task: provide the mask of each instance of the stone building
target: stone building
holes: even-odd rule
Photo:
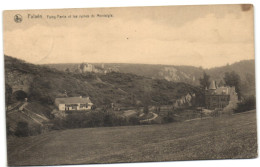
[[[238,101],[238,97],[234,87],[222,86],[218,87],[215,81],[212,81],[208,89],[206,87],[205,94],[205,104],[206,108],[211,109],[222,108],[220,109],[224,108],[230,104],[230,102],[234,101]]]
[[[90,110],[93,104],[90,100],[89,97],[84,97],[86,98],[79,96],[81,97],[72,97],[60,98],[56,98],[55,100],[55,104],[59,109],[61,111],[69,111],[86,110]]]

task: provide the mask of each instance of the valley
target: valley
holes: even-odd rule
[[[82,66],[81,70],[77,70],[79,66],[71,65],[78,71],[67,70],[46,66],[31,64],[5,55],[6,75],[6,108],[8,147],[8,165],[48,165],[94,163],[136,162],[203,159],[244,158],[254,158],[256,154],[256,120],[255,101],[254,97],[240,101],[228,102],[227,108],[211,110],[204,107],[205,94],[206,90],[196,83],[202,76],[194,77],[196,70],[192,70],[193,74],[184,71],[180,71],[181,67],[160,67],[156,65],[117,65],[117,71],[113,66],[106,72],[102,71],[107,65],[96,68],[95,65]],[[254,82],[248,73],[254,74],[250,67],[247,73],[239,73],[242,81],[246,79],[250,84],[245,84],[240,91],[254,90]],[[60,104],[66,106],[65,111],[61,111],[59,105],[54,102],[60,98],[61,102],[65,99],[82,100],[87,99],[89,104],[78,104],[77,100],[74,104]],[[211,73],[219,73],[211,78],[216,79],[230,68],[236,70],[236,64],[227,67],[212,69]],[[210,92],[219,91],[215,81],[211,79]],[[231,90],[235,91],[235,87],[218,87],[222,90]],[[90,109],[79,111],[75,106],[87,108],[90,103]],[[127,71],[128,69],[140,71],[137,75],[134,71]],[[148,74],[149,68],[155,75]],[[186,69],[197,69],[194,67],[186,67]],[[247,97],[243,93],[241,97]],[[71,66],[65,65],[66,69]],[[89,73],[88,69],[94,70]]]

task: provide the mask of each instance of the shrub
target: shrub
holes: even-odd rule
[[[104,116],[104,112],[99,111],[97,112],[94,111],[92,112],[87,113],[84,121],[82,125],[85,127],[99,127],[103,126],[104,122],[103,123]]]
[[[174,122],[175,120],[174,121],[174,116],[172,112],[168,111],[167,114],[168,115],[163,116],[163,122],[166,123]]]
[[[104,126],[106,127],[117,126],[134,125],[138,125],[140,120],[139,120],[138,116],[132,116],[128,118],[123,117],[112,111],[108,111],[102,110],[100,111],[93,111],[85,113],[72,113],[68,114],[66,118],[62,119],[56,118],[52,121],[53,125],[52,130],[57,130],[66,128],[70,129],[75,128],[81,128],[96,127],[100,127]]]
[[[145,105],[143,111],[146,115],[147,114],[149,113],[149,106],[147,105]]]
[[[63,120],[59,118],[56,118],[52,120],[52,125],[53,123],[52,129],[55,130],[60,130],[64,128],[64,121]]]
[[[120,126],[124,126],[128,124],[128,123],[125,117],[117,116],[115,120],[114,119],[115,123],[114,121],[115,125]]]
[[[115,115],[110,113],[106,113],[103,120],[104,120],[104,126],[113,126],[114,124]]]
[[[65,120],[65,126],[69,128],[79,128],[83,127],[83,122],[85,119],[85,113],[71,113],[73,114],[68,114],[68,115]]]
[[[140,120],[139,120],[138,116],[134,115],[136,116],[131,116],[128,121],[130,125],[136,125],[140,124]]]
[[[29,127],[28,123],[26,122],[18,122],[17,125],[16,131],[14,133],[15,136],[20,137],[34,136],[35,135],[41,134],[42,130],[42,126],[38,124],[36,124],[32,126]]]
[[[27,122],[18,122],[17,125],[16,132],[15,130],[15,135],[19,137],[24,137],[29,136],[29,127]]]
[[[256,101],[255,96],[248,96],[250,97],[246,97],[242,102],[238,103],[238,104],[235,110],[233,111],[236,113],[238,113],[248,111],[256,108]]]

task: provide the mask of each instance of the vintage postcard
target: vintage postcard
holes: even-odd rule
[[[142,7],[36,10],[24,10],[4,11],[3,18],[5,78],[6,124],[8,159],[8,165],[13,166],[109,163],[174,161],[185,160],[241,159],[257,158],[256,108],[254,38],[254,8],[251,4],[215,5]]]

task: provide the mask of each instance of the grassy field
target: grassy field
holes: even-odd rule
[[[223,117],[213,118],[160,125],[127,126],[123,127],[114,127],[94,128],[78,129],[59,131],[54,131],[36,136],[21,138],[10,138],[8,141],[8,159],[9,165],[44,165],[67,164],[102,163],[157,161],[188,160],[211,159],[240,158],[257,158],[256,111],[250,111],[245,113]]]

